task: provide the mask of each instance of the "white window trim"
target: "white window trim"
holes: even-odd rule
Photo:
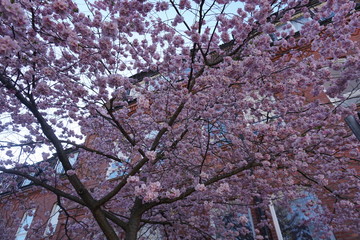
[[[18,229],[15,236],[15,240],[21,240],[26,239],[26,237],[28,232],[29,231],[24,229],[24,226],[27,225],[27,228],[30,228],[32,222],[35,214],[36,209],[35,208],[28,210],[25,212],[21,221]]]
[[[272,201],[271,200],[269,205],[271,216],[273,220],[274,225],[277,237],[278,240],[282,240],[284,239],[282,233],[277,216],[276,211],[274,205]],[[328,239],[333,240],[337,239],[334,236],[333,232],[330,231],[329,234],[330,234]],[[311,234],[313,234],[312,232]]]
[[[248,215],[251,227],[252,235],[253,233],[253,238],[256,239],[256,236],[254,224],[252,216],[251,210],[252,209],[248,208]]]
[[[58,225],[58,220],[60,213],[60,208],[58,204],[56,203],[55,203],[52,208],[51,212],[50,217],[47,222],[45,231],[44,232],[44,236],[49,236],[53,235],[56,231],[57,223]],[[53,231],[50,231],[50,224],[53,229]]]
[[[272,202],[271,201],[269,206],[271,215],[275,229],[275,230],[278,240],[283,240],[283,238],[280,227],[279,223],[275,210],[274,206]]]

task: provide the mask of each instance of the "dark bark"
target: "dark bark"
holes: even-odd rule
[[[105,235],[108,240],[119,240],[119,239],[113,228],[109,223],[107,219],[101,209],[95,209],[97,210],[93,210],[92,213],[99,226]]]
[[[144,206],[142,203],[142,199],[138,198],[136,198],[133,206],[131,210],[131,214],[129,220],[129,221],[126,227],[126,233],[125,240],[136,240],[137,238],[137,234],[139,230],[140,227],[141,217],[144,211]]]
[[[137,235],[140,225],[141,216],[139,215],[135,215],[131,217],[128,223],[127,228],[125,240],[135,240],[137,239]]]

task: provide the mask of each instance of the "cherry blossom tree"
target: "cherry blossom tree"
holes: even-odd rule
[[[36,187],[55,194],[66,217],[66,234],[69,239],[82,235],[86,239],[136,239],[154,234],[165,239],[235,239],[248,235],[247,216],[234,214],[257,208],[266,210],[271,201],[287,202],[308,192],[318,197],[316,204],[323,205],[316,217],[330,230],[358,229],[360,196],[359,191],[359,144],[343,120],[347,116],[355,113],[354,94],[343,96],[344,90],[360,79],[359,43],[355,37],[360,27],[359,14],[355,9],[355,2],[348,0],[321,1],[295,0],[256,0],[248,1],[212,0],[149,1],[143,0],[100,1],[42,0],[1,0],[0,5],[0,111],[1,151],[0,170],[9,177],[6,181],[16,187],[14,175],[30,180]],[[261,238],[263,227],[271,222],[268,217],[255,224],[257,237]],[[59,176],[50,160],[54,153],[65,173]],[[67,149],[75,149],[79,154],[77,162],[73,165]],[[78,218],[67,209],[82,208],[82,215]],[[34,218],[34,228],[44,226]],[[107,166],[113,166],[110,180]],[[332,204],[321,204],[325,199]]]

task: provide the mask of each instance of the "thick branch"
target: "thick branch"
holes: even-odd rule
[[[85,206],[85,204],[83,200],[77,197],[70,194],[64,192],[50,185],[49,185],[42,181],[37,178],[25,173],[19,171],[14,169],[8,169],[1,167],[0,166],[0,171],[4,172],[5,173],[21,176],[30,180],[36,185],[40,186],[52,192],[58,196],[68,199]]]
[[[126,229],[126,222],[125,222],[120,219],[114,214],[108,211],[104,210],[102,210],[105,215],[105,217],[112,221],[114,223],[119,226],[124,230]]]

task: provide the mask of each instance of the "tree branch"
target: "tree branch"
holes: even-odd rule
[[[5,173],[11,174],[24,177],[25,178],[31,180],[34,184],[42,187],[52,192],[58,196],[60,196],[80,204],[84,206],[86,206],[85,202],[81,199],[77,197],[70,194],[64,192],[50,185],[49,185],[35,177],[30,175],[31,174],[24,173],[20,171],[13,169],[7,169],[3,167],[0,167],[0,171],[4,172]]]

